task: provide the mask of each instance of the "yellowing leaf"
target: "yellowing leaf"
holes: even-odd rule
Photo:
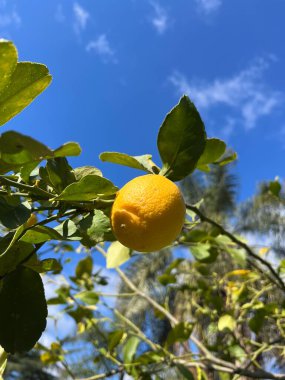
[[[218,330],[221,331],[228,329],[228,330],[233,331],[235,330],[236,326],[236,322],[234,318],[230,315],[228,314],[224,314],[226,315],[221,316],[218,322]]]
[[[264,255],[267,254],[270,249],[270,248],[267,247],[263,247],[259,249],[259,253],[260,255]]]
[[[232,271],[227,274],[227,277],[236,276],[246,276],[250,274],[252,272],[249,270],[243,269],[240,269]]]

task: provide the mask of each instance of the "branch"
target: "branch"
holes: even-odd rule
[[[124,367],[119,367],[119,368],[111,370],[111,371],[104,373],[93,376],[87,378],[81,379],[76,379],[79,380],[95,380],[104,379],[123,372],[124,371]]]
[[[271,265],[271,264],[258,255],[246,244],[231,233],[226,230],[218,223],[203,214],[197,207],[190,205],[186,204],[186,208],[194,212],[199,217],[202,222],[206,222],[210,224],[219,229],[222,234],[228,237],[235,243],[246,251],[249,256],[257,261],[266,267],[270,272],[276,281],[275,284],[285,292],[285,284],[281,278]],[[264,273],[261,269],[257,267],[258,270]]]

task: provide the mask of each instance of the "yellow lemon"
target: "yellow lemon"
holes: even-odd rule
[[[150,174],[134,178],[123,187],[118,192],[111,211],[111,222],[113,231],[118,241],[130,248],[142,252],[152,252],[163,248],[169,245],[177,238],[181,231],[184,222],[186,209],[182,195],[178,187],[174,183],[163,176],[159,175]]]

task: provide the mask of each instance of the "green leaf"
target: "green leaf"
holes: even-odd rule
[[[30,255],[31,255],[34,250],[34,246],[32,244],[20,241],[18,241],[11,246],[10,236],[6,236],[0,240],[1,250],[2,254],[0,256],[0,277],[1,277],[12,271]]]
[[[170,112],[166,117],[159,131],[157,143],[160,155],[163,163],[163,167],[160,173],[174,181],[181,180],[191,173],[195,168],[199,159],[204,151],[206,142],[206,135],[204,125],[199,114],[194,105],[187,96],[183,96],[178,103]]]
[[[175,325],[169,333],[166,340],[166,344],[169,346],[173,345],[176,342],[183,342],[189,339],[193,329],[193,325],[191,323],[187,322],[179,322],[179,323]]]
[[[114,152],[105,152],[100,154],[100,159],[103,161],[109,162],[126,166],[151,173],[156,173],[157,167],[151,160],[152,156],[148,154],[147,155],[137,156],[130,156],[124,153]]]
[[[210,169],[208,165],[214,163],[224,154],[226,149],[226,145],[225,142],[216,138],[210,138],[206,140],[206,142],[205,149],[197,164],[197,169],[204,171],[210,171]]]
[[[78,201],[90,201],[95,199],[101,196],[106,196],[115,194],[117,192],[118,188],[113,185],[112,182],[105,178],[97,175],[88,175],[83,177],[79,182],[73,183],[66,187],[62,193],[58,196],[53,199],[55,200]]]
[[[81,153],[81,148],[79,144],[75,142],[67,142],[60,147],[56,149],[55,149],[53,153],[55,158],[59,157],[74,156],[79,156]]]
[[[47,308],[42,280],[39,274],[29,269],[20,266],[14,271],[9,274],[3,279],[0,291],[0,303],[1,307],[0,320],[0,343],[7,353],[25,352],[32,349],[40,337],[46,326]]]
[[[26,231],[24,235],[22,236],[20,240],[24,242],[33,243],[31,244],[36,244],[51,240],[62,240],[62,236],[55,230],[52,228],[46,226],[38,225]]]
[[[52,156],[52,151],[47,147],[43,144],[32,138],[14,131],[10,131],[3,133],[0,137],[0,157],[3,162],[10,165],[22,165],[40,160],[47,156]]]
[[[269,191],[274,195],[277,197],[279,197],[280,192],[282,187],[281,188],[281,184],[277,181],[279,180],[274,180],[276,181],[270,181],[269,184]]]
[[[61,193],[67,186],[76,181],[75,176],[66,158],[62,157],[57,157],[59,158],[51,159],[47,160],[46,168],[46,172],[48,179],[48,183],[57,193]]]
[[[184,379],[191,380],[195,380],[194,376],[193,375],[190,371],[186,366],[180,364],[176,364],[176,367],[180,373],[183,377]]]
[[[227,152],[215,163],[219,165],[219,166],[223,166],[228,164],[236,160],[238,157],[236,152],[232,152],[230,151],[228,152]]]
[[[15,69],[17,64],[18,56],[17,51],[15,47],[12,42],[4,40],[0,40],[0,93],[2,92],[9,83],[11,76]]]
[[[218,325],[218,330],[221,331],[228,329],[228,330],[233,331],[235,330],[236,326],[236,322],[234,318],[230,315],[229,314],[225,314],[219,318]]]
[[[19,113],[33,101],[50,83],[52,78],[46,66],[40,64],[28,62],[19,62],[17,65],[10,78],[9,84],[5,88],[0,94],[0,125],[4,124]]]
[[[102,178],[102,173],[99,169],[92,166],[82,166],[84,167],[79,167],[74,169],[74,171],[75,177],[77,181],[81,180],[82,178],[88,175],[94,175],[101,176]]]
[[[30,207],[29,202],[21,203],[20,197],[10,196],[0,196],[0,223],[4,226],[10,229],[15,229],[27,221],[31,215],[31,211]]]
[[[92,291],[84,291],[75,295],[75,298],[80,300],[85,303],[89,305],[94,305],[98,303],[99,299],[99,298],[98,294]]]
[[[211,245],[207,243],[200,243],[194,246],[191,246],[191,252],[194,257],[198,260],[201,261],[209,258],[210,256],[210,251]]]
[[[140,340],[138,337],[134,336],[133,336],[129,338],[124,346],[122,351],[123,355],[123,362],[126,363],[130,363],[132,362],[138,347]]]
[[[120,344],[126,334],[123,330],[118,330],[111,332],[108,336],[108,351],[111,352]]]
[[[70,219],[67,219],[59,225],[53,229],[61,235],[61,240],[76,241],[81,240],[82,238],[77,227],[74,222]]]
[[[79,231],[82,238],[81,243],[89,248],[93,247],[98,243],[105,241],[114,241],[115,239],[113,235],[111,227],[110,220],[101,210],[96,210],[82,219],[77,225]]]
[[[124,246],[120,243],[120,242],[116,241],[109,246],[107,253],[107,259],[106,257],[107,263],[107,268],[114,268],[118,267],[130,259],[130,254],[131,250],[128,248]]]
[[[24,266],[29,268],[38,273],[44,273],[50,271],[54,271],[59,272],[63,269],[61,265],[56,259],[52,258],[45,259],[43,260],[39,260],[36,254],[23,264]]]
[[[164,274],[161,275],[157,277],[157,279],[162,285],[167,286],[165,285],[176,283],[176,276],[174,275],[164,273]]]
[[[87,275],[89,278],[92,274],[93,266],[93,261],[91,257],[92,256],[87,256],[87,257],[79,261],[76,267],[75,273],[77,278],[81,278],[85,275]]]
[[[138,362],[144,365],[150,364],[153,363],[158,363],[163,361],[164,359],[164,354],[163,352],[151,351],[147,351],[149,352],[145,352],[141,355],[136,358],[136,363],[138,363]]]
[[[0,173],[6,173],[10,171],[20,171],[24,180],[28,181],[31,171],[44,159],[54,159],[58,162],[65,159],[60,157],[61,152],[63,157],[65,153],[69,153],[59,148],[55,152],[43,144],[32,138],[14,131],[9,131],[4,133],[0,137]],[[67,143],[67,144],[78,145],[75,143]]]
[[[250,319],[248,324],[250,328],[254,333],[258,334],[263,326],[265,319],[266,313],[267,315],[265,308],[261,308],[256,311],[254,316]]]

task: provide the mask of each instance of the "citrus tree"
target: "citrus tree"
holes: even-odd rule
[[[146,173],[129,182],[120,190],[95,167],[89,166],[72,168],[66,157],[79,155],[82,149],[76,142],[68,142],[54,150],[30,137],[14,131],[4,131],[0,137],[0,376],[3,376],[9,355],[22,354],[36,348],[43,364],[56,366],[66,378],[78,378],[83,372],[85,380],[92,380],[127,374],[136,379],[184,378],[189,379],[232,379],[245,378],[268,379],[285,379],[285,375],[274,372],[274,365],[283,366],[285,335],[285,285],[282,278],[285,264],[282,260],[272,264],[266,255],[270,247],[250,247],[243,238],[221,224],[219,218],[209,217],[202,198],[197,204],[185,203],[178,186],[174,183],[184,179],[195,171],[210,172],[212,168],[226,165],[236,159],[236,154],[228,150],[225,143],[221,139],[207,137],[203,122],[195,106],[187,96],[183,96],[178,103],[166,116],[158,132],[157,145],[162,164],[153,163],[151,154],[136,156],[115,152],[105,152],[100,155],[101,160],[131,167]],[[1,40],[0,45],[0,124],[4,125],[33,101],[52,81],[46,65],[18,61],[17,51],[12,42]],[[38,341],[46,327],[47,304],[60,306],[62,312],[74,320],[77,326],[77,341],[70,350],[70,339],[56,339],[48,348]],[[142,300],[155,321],[164,321],[166,327],[158,339],[142,325],[133,320],[115,304],[107,301],[108,296],[120,299]],[[144,254],[148,256],[149,271],[155,279],[156,287],[145,289],[139,279],[135,282],[119,266]],[[116,274],[124,284],[125,293],[109,294],[101,290],[109,281],[96,268],[92,257],[95,252],[106,258],[106,267],[111,270],[109,280]],[[58,283],[54,297],[46,300],[42,278],[51,274],[54,279],[60,272],[66,279]],[[77,250],[82,256],[72,274],[65,272],[63,251]],[[266,188],[267,194],[282,203],[284,199],[279,181],[271,181]],[[163,257],[163,264],[155,264],[156,257]],[[178,256],[181,248],[188,255]],[[268,366],[268,358],[273,359],[273,365]]]

